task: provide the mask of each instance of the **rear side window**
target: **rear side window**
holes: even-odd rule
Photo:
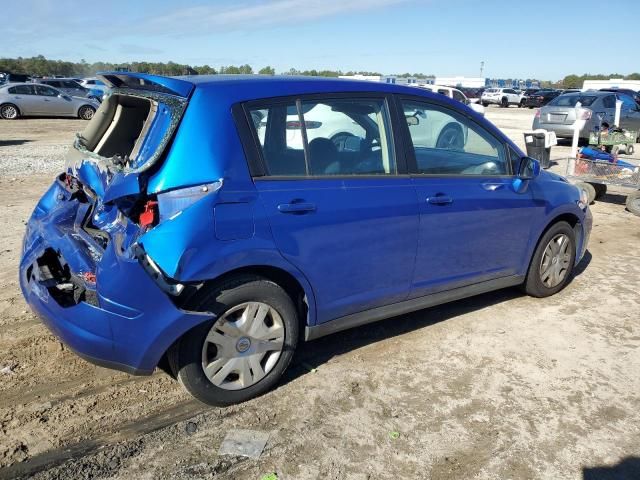
[[[417,101],[408,100],[402,102],[411,141],[414,150],[418,173],[436,175],[508,175],[510,171],[504,147],[497,139],[474,122],[447,108]]]
[[[287,103],[275,103],[248,110],[253,129],[260,146],[267,176],[323,176],[346,175],[388,175],[397,173],[388,110],[385,99],[337,99],[293,100]]]
[[[606,108],[615,108],[615,105],[616,99],[614,95],[609,95],[605,97],[604,97],[602,102],[605,109]]]
[[[34,95],[35,94],[33,85],[18,85],[8,89],[8,92],[11,94]]]
[[[54,97],[58,95],[59,91],[55,90],[55,89],[48,86],[42,85],[35,85],[36,89],[37,95]]]
[[[60,81],[48,80],[49,81],[44,81],[41,83],[48,85],[58,88],[61,88],[62,86]]]

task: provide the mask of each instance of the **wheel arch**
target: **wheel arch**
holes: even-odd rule
[[[215,278],[203,281],[200,288],[211,288],[219,284],[226,282],[230,279],[237,276],[250,274],[262,277],[275,283],[285,290],[295,304],[299,316],[299,320],[302,328],[309,325],[312,320],[311,313],[315,305],[313,296],[292,273],[282,268],[270,265],[248,265],[230,270]],[[183,308],[189,309],[196,295],[184,300]]]
[[[23,113],[18,105],[12,102],[9,102],[8,101],[0,103],[0,110],[3,106],[8,105],[10,105],[15,107],[17,110],[20,117],[21,115],[22,117]]]
[[[574,231],[576,242],[576,257],[582,248],[582,244],[584,237],[581,220],[575,213],[569,212],[564,212],[553,216],[546,223],[544,227],[537,236],[535,242],[530,249],[528,258],[527,268],[525,274],[529,271],[533,257],[542,238],[551,227],[556,224],[563,221],[569,224]]]
[[[271,281],[282,287],[292,300],[296,308],[300,329],[300,341],[304,340],[305,327],[315,323],[315,298],[309,286],[305,288],[300,280],[293,274],[285,269],[271,265],[248,265],[230,270],[214,278],[203,281],[196,292],[183,298],[178,301],[179,307],[185,310],[199,312],[195,307],[199,290],[212,288],[228,281],[235,277],[246,275],[255,275]],[[168,346],[157,362],[157,367],[175,379],[176,375],[175,368],[169,360],[169,353],[190,329],[185,331]]]

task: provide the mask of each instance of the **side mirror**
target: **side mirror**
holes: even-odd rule
[[[517,177],[521,180],[530,180],[538,176],[541,168],[538,160],[528,157],[523,157],[521,160],[519,170]]]

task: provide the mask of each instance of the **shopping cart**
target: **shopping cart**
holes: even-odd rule
[[[576,185],[585,190],[589,198],[589,203],[605,194],[608,186],[614,186],[630,190],[626,202],[627,209],[636,215],[640,216],[640,163],[623,160],[612,162],[605,160],[589,160],[584,158],[568,159],[566,177],[573,180]]]

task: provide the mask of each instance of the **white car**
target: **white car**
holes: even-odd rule
[[[509,88],[489,88],[484,91],[481,97],[481,104],[486,107],[490,104],[495,104],[505,108],[511,105],[515,105],[519,106],[522,99],[522,94],[518,93],[515,89]]]
[[[90,77],[79,80],[79,83],[84,87],[88,89],[101,91],[103,94],[109,88],[99,79],[94,77]]]
[[[480,115],[484,115],[485,113],[484,107],[470,101],[463,92],[455,88],[451,87],[437,85],[425,84],[421,84],[417,86],[424,89],[429,90],[435,93],[439,93],[465,104],[469,106],[473,110]]]

